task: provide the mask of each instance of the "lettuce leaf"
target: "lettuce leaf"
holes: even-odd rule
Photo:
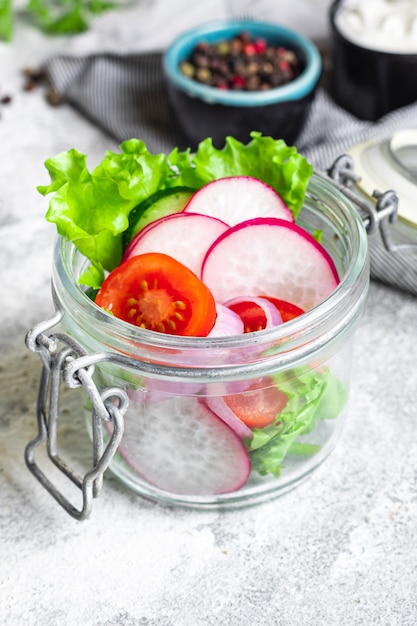
[[[175,151],[170,155],[170,162],[178,167],[181,184],[193,188],[198,188],[215,179],[231,176],[242,175],[252,176],[259,179],[273,187],[282,197],[296,218],[298,213],[302,206],[309,181],[313,171],[312,165],[292,146],[288,146],[284,141],[262,136],[260,132],[251,132],[251,142],[245,145],[231,137],[227,137],[224,148],[220,149],[214,148],[210,137],[201,142],[195,155],[191,157],[190,153],[182,153]]]
[[[47,220],[56,224],[59,234],[72,241],[91,262],[96,271],[88,273],[92,281],[86,277],[85,283],[97,288],[97,278],[102,280],[103,270],[111,270],[119,264],[122,256],[122,243],[121,234],[128,226],[128,215],[136,205],[157,191],[172,174],[165,155],[152,155],[140,140],[131,140],[121,145],[121,154],[108,151],[101,163],[90,173],[87,168],[86,156],[73,149],[47,160],[45,165],[49,172],[51,180],[49,185],[37,187],[43,196],[53,192],[46,215]]]
[[[89,28],[90,17],[101,13],[110,9],[117,8],[117,2],[105,0],[62,0],[58,3],[51,3],[50,0],[28,0],[27,7],[28,12],[35,20],[42,30],[50,34],[72,34],[82,32]]]
[[[185,186],[197,189],[215,179],[228,176],[251,175],[271,185],[282,197],[296,217],[302,206],[313,168],[293,147],[288,147],[283,140],[276,140],[254,132],[250,142],[245,145],[231,137],[227,138],[223,150],[214,148],[210,138],[201,142],[195,154],[188,149],[184,151],[174,150],[169,154],[152,154],[141,139],[132,139],[120,144],[120,153],[108,151],[100,164],[91,173],[87,167],[87,156],[73,149],[46,160],[45,164],[51,179],[51,184],[37,187],[42,195],[54,194],[50,200],[46,218],[57,226],[59,234],[72,241],[90,261],[93,267],[80,281],[94,288],[99,287],[105,270],[110,271],[120,263],[123,251],[122,234],[128,227],[130,211],[159,190],[180,186]]]
[[[106,11],[119,8],[120,6],[117,0],[60,0],[56,2],[49,0],[27,0],[25,7],[26,12],[35,24],[46,33],[55,35],[79,33],[89,29],[91,18]],[[8,42],[12,41],[14,29],[13,0],[0,0],[0,39]]]
[[[13,37],[14,27],[12,0],[0,0],[0,39],[7,42],[11,41]]]
[[[299,369],[294,372],[294,377],[288,380],[281,381],[278,374],[275,378],[275,382],[288,396],[289,400],[287,406],[279,415],[274,423],[267,427],[253,430],[253,440],[248,444],[251,455],[252,468],[262,475],[270,473],[276,476],[280,475],[283,465],[283,461],[288,453],[299,455],[316,454],[320,449],[320,445],[314,443],[296,442],[298,437],[312,432],[319,420],[336,418],[341,411],[347,400],[348,388],[327,369],[319,372],[308,369],[303,371]]]

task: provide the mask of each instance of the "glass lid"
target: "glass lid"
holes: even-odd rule
[[[417,129],[409,129],[399,131],[387,140],[366,142],[355,146],[348,151],[354,160],[355,170],[361,180],[356,184],[367,195],[372,196],[374,190],[380,190],[393,189],[399,197],[398,218],[417,230]]]

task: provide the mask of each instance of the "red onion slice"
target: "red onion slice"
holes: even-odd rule
[[[260,307],[265,317],[265,324],[262,329],[280,325],[283,321],[280,313],[273,303],[261,297],[244,296],[240,297],[234,298],[225,302],[225,306],[229,307],[233,305],[249,303],[250,304],[254,304]]]
[[[243,334],[244,332],[244,327],[243,322],[239,315],[226,306],[219,303],[216,303],[217,316],[216,321],[212,329],[208,335],[209,338],[216,337],[225,337]]]

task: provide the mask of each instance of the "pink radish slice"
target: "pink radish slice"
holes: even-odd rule
[[[130,404],[125,417],[125,431],[119,450],[122,456],[135,472],[147,481],[160,489],[173,493],[187,495],[212,495],[236,491],[246,483],[250,472],[250,463],[247,450],[240,438],[218,417],[195,397],[180,396],[164,401],[152,403],[146,406]]]
[[[123,262],[130,257],[135,255],[132,252],[140,239],[160,222],[178,214],[169,214],[168,216],[164,216],[160,218],[154,220],[149,223],[143,228],[134,236],[125,250],[122,261]]]
[[[241,223],[231,228],[218,238],[208,251],[203,263],[202,278],[218,302],[225,303],[233,297],[256,296],[262,294],[292,302],[306,311],[317,305],[330,295],[339,282],[336,268],[330,256],[320,244],[307,232],[295,224],[282,220],[270,218],[259,218]]]
[[[202,401],[221,419],[235,432],[237,436],[244,440],[250,440],[253,438],[253,434],[250,428],[239,419],[236,415],[227,405],[223,397],[219,396],[207,396]]]
[[[222,337],[238,335],[244,333],[244,327],[243,322],[239,315],[227,307],[219,303],[216,303],[217,316],[215,324],[207,337]]]
[[[148,224],[135,235],[130,242],[126,248],[123,255],[122,262],[126,261],[129,257],[133,256],[131,253],[140,237],[144,235],[148,231],[160,220],[164,218],[159,218],[153,221]]]
[[[260,217],[273,217],[293,222],[292,213],[279,195],[272,187],[255,178],[244,176],[222,178],[208,183],[193,195],[184,209],[185,213],[189,212],[209,215],[215,217],[232,226],[249,219]]]
[[[280,313],[274,304],[265,299],[261,297],[255,297],[246,296],[242,297],[234,298],[225,302],[226,307],[231,307],[236,304],[247,303],[253,303],[261,308],[265,316],[265,328],[269,328],[278,325],[282,323],[282,318]]]
[[[229,228],[226,224],[218,219],[204,215],[200,215],[189,213],[185,214],[181,212],[164,217],[157,220],[137,234],[123,257],[124,261],[134,256],[150,252],[160,252],[173,257],[199,276],[203,259],[207,250],[216,239]]]

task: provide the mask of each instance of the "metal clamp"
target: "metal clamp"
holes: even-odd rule
[[[398,212],[399,198],[395,191],[389,190],[382,192],[375,190],[373,192],[373,197],[376,201],[375,203],[367,202],[365,198],[354,192],[351,188],[352,184],[360,182],[360,177],[354,172],[354,162],[351,156],[346,154],[338,157],[330,168],[325,172],[319,172],[319,175],[328,180],[343,194],[358,207],[368,233],[371,234],[375,232],[379,229],[384,246],[386,250],[393,253],[400,252],[407,250],[417,250],[417,243],[395,243],[391,236],[390,226],[397,220]]]
[[[38,352],[43,363],[37,402],[37,414],[38,434],[25,448],[25,460],[29,469],[43,486],[72,517],[79,520],[85,520],[91,513],[93,499],[99,495],[102,487],[103,475],[114,455],[122,438],[124,429],[124,415],[128,406],[128,395],[120,388],[105,388],[99,391],[93,379],[94,365],[77,367],[78,359],[87,355],[86,351],[72,338],[65,334],[57,333],[50,335],[44,334],[62,319],[62,312],[58,310],[52,318],[35,326],[26,336],[26,345],[32,352]],[[60,395],[62,382],[71,387],[83,387],[91,401],[92,409],[91,415],[92,419],[93,467],[82,477],[65,464],[57,453],[57,427],[59,412]],[[82,493],[82,505],[79,510],[65,497],[40,468],[35,459],[35,450],[45,443],[48,456],[52,462]],[[113,429],[105,448],[104,445],[102,421],[112,421]],[[66,373],[70,367],[71,374]],[[62,344],[61,350],[57,347]]]

